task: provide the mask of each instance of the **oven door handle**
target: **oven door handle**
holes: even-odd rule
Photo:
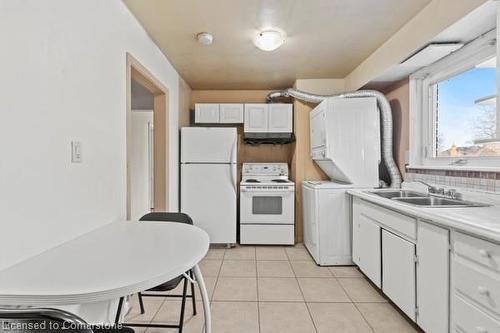
[[[271,189],[262,190],[260,189],[254,190],[256,189],[248,189],[242,188],[241,187],[240,192],[245,193],[263,195],[269,195],[275,193],[280,193],[280,196],[285,197],[285,196],[289,196],[294,194],[294,190]]]

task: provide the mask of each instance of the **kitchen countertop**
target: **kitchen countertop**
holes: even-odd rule
[[[385,198],[369,193],[371,190],[348,190],[347,193],[351,195],[367,201],[399,212],[408,215],[414,216],[423,219],[433,221],[435,224],[467,233],[473,235],[500,243],[500,206],[451,208],[424,208],[397,202],[397,201]]]

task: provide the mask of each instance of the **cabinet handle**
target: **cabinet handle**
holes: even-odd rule
[[[479,333],[487,333],[487,330],[485,328],[481,327],[476,327],[476,331]]]
[[[490,258],[490,255],[488,251],[483,249],[479,250],[479,252],[480,256],[486,258]]]
[[[489,293],[488,289],[484,287],[480,286],[477,289],[479,294],[484,295],[482,296],[487,296]]]

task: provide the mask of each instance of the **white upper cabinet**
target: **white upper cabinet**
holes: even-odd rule
[[[232,124],[243,123],[244,114],[244,108],[243,104],[220,104],[219,109],[219,122],[222,123],[227,123]]]
[[[195,122],[198,123],[218,123],[219,121],[219,104],[207,104],[197,103],[195,106]]]
[[[244,123],[244,128],[245,132],[256,133],[293,133],[293,108],[292,104],[244,104],[230,103],[224,104],[202,103],[195,104],[195,123],[200,124],[239,124]]]
[[[291,133],[293,130],[293,121],[292,104],[268,104],[269,108],[268,113],[269,113],[268,128],[268,132],[275,133]]]
[[[245,104],[245,111],[244,128],[245,132],[256,133],[293,133],[293,109],[292,104]]]
[[[259,133],[268,132],[268,122],[269,118],[268,114],[269,106],[268,104],[245,104],[244,113],[245,117],[244,122],[244,131],[247,132]]]

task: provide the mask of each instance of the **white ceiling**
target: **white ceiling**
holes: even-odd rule
[[[427,4],[431,0],[123,0],[129,7],[183,78],[195,89],[273,89],[291,86],[296,79],[323,78],[343,78],[349,73]],[[252,39],[259,30],[275,26],[285,31],[288,36],[285,45],[273,52],[264,52],[253,46]],[[212,46],[201,46],[193,37],[202,30],[214,33],[215,41]]]

